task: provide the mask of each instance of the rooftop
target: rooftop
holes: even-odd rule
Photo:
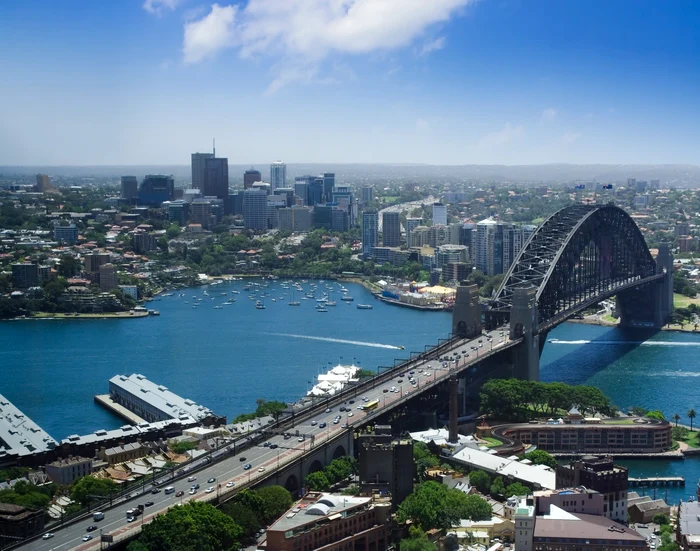
[[[534,538],[549,538],[599,540],[611,540],[628,543],[639,542],[640,546],[646,543],[646,539],[642,535],[631,529],[604,517],[600,516],[584,514],[568,515],[572,518],[544,517],[537,517],[535,524]]]
[[[0,394],[0,456],[9,455],[25,456],[50,450],[56,446],[57,442],[8,400]]]
[[[679,510],[678,521],[679,531],[681,535],[700,535],[700,502],[694,501],[696,502],[681,502]]]
[[[310,492],[291,509],[271,526],[267,531],[281,531],[298,530],[307,525],[314,524],[320,521],[332,521],[345,515],[351,509],[367,507],[372,499],[368,497],[358,497],[315,492]]]
[[[515,479],[547,489],[554,489],[556,476],[553,470],[543,465],[533,465],[513,459],[500,457],[491,451],[486,452],[470,448],[466,448],[454,454],[453,459],[459,462],[480,468],[488,472]]]

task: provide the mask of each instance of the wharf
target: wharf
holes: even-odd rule
[[[659,477],[637,478],[628,478],[629,487],[648,486],[676,486],[681,487],[685,486],[685,481],[684,477],[678,476],[673,477]]]
[[[437,304],[421,305],[402,302],[398,300],[382,296],[378,294],[374,294],[377,299],[388,304],[419,310],[428,311],[451,311],[451,307],[447,305],[441,304]]]
[[[123,406],[113,401],[110,395],[106,394],[107,395],[97,395],[94,397],[94,401],[113,413],[130,423],[136,425],[143,423],[146,423],[146,421]]]

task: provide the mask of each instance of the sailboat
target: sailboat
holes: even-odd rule
[[[294,289],[292,289],[292,300],[289,302],[288,303],[289,306],[300,306],[300,302],[295,300],[294,296]]]

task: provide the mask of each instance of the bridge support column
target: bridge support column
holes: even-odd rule
[[[451,376],[449,380],[449,436],[448,441],[451,443],[458,443],[458,399],[457,392],[459,384],[459,379],[455,376]]]
[[[457,289],[453,310],[452,331],[452,336],[458,336],[472,338],[480,335],[482,331],[481,318],[481,307],[479,302],[478,287],[475,285],[463,285],[461,283]]]
[[[532,287],[529,288],[518,288],[514,289],[510,318],[510,339],[523,338],[522,344],[513,350],[514,376],[520,379],[539,381],[540,337],[537,333],[538,315],[536,299],[537,289]]]
[[[663,327],[669,320],[673,312],[673,256],[669,248],[668,244],[664,243],[659,246],[658,254],[656,260],[656,269],[657,273],[665,273],[664,278],[655,286],[653,298],[654,300],[654,324],[658,327]]]

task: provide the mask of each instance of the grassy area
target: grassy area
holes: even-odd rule
[[[693,448],[700,448],[700,431],[695,430],[691,432],[689,430],[686,438],[677,441],[683,442],[689,446]]]
[[[692,298],[674,292],[674,308],[686,308],[692,304],[700,305],[700,297]]]
[[[607,419],[602,421],[603,424],[628,425],[633,425],[634,423],[634,419],[626,418],[616,418],[614,419]]]
[[[480,439],[485,443],[484,445],[490,448],[492,447],[496,447],[502,445],[502,441],[501,443],[498,439],[491,437],[484,437]]]
[[[606,314],[600,317],[602,321],[607,323],[611,323],[615,324],[619,322],[619,319],[614,317],[610,314]]]

